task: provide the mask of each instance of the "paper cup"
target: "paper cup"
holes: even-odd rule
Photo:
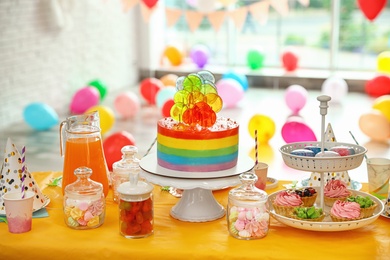
[[[368,158],[367,161],[368,183],[369,185],[369,193],[381,199],[386,199],[388,195],[389,190],[390,168],[390,159],[382,158]]]
[[[258,164],[254,166],[254,171],[258,178],[257,182],[255,184],[256,187],[262,190],[264,190],[266,189],[267,177],[268,168],[268,164],[260,162],[258,162]]]
[[[34,192],[26,191],[25,198],[22,199],[21,196],[22,196],[20,192],[11,192],[3,194],[3,201],[4,199],[6,217],[7,219],[9,232],[14,233],[22,233],[30,231],[32,227],[32,218],[33,206]]]

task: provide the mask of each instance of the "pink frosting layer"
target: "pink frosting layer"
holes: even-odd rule
[[[329,180],[324,189],[324,194],[326,197],[335,198],[346,197],[350,195],[350,191],[348,191],[348,189],[346,185],[343,181],[339,180]]]
[[[303,202],[300,196],[295,193],[290,193],[286,191],[282,191],[277,194],[277,195],[274,202],[276,205],[285,206],[298,206],[302,204]]]
[[[354,202],[343,201],[337,200],[333,205],[331,209],[331,214],[337,217],[351,219],[355,219],[359,217],[361,212],[360,206],[358,203]]]

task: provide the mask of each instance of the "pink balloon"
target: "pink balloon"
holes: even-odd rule
[[[284,98],[287,105],[291,110],[294,114],[298,114],[300,110],[304,107],[307,101],[308,92],[305,88],[299,85],[291,85],[285,90],[285,94]]]
[[[299,122],[302,120],[292,118],[292,119],[288,120],[283,126],[281,130],[281,133],[282,137],[286,143],[300,142],[311,141],[317,141],[317,139],[314,133],[310,127],[303,122]]]
[[[244,91],[242,87],[239,82],[233,79],[227,78],[225,79],[220,79],[216,84],[218,95],[222,98],[224,106],[225,107],[229,108],[231,107],[235,107],[240,100],[244,97]]]
[[[140,109],[140,101],[138,97],[135,93],[131,92],[126,92],[118,95],[114,101],[114,105],[115,109],[119,115],[120,114],[123,118],[130,118],[136,115]]]
[[[70,109],[71,113],[76,114],[82,114],[90,108],[98,104],[100,100],[100,94],[98,90],[94,87],[89,86],[80,89],[75,93],[73,97],[70,105]]]

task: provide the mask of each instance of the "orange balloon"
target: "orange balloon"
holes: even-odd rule
[[[385,115],[384,115],[377,110],[372,110],[371,112],[367,113],[361,115],[359,119],[359,126],[362,132],[373,140],[378,141],[387,141],[390,137],[390,124]]]
[[[161,82],[165,85],[163,86],[174,86],[175,88],[176,84],[176,81],[178,77],[177,75],[173,74],[167,74],[163,76],[160,78]]]
[[[169,61],[173,66],[179,66],[182,62],[182,58],[183,60],[182,54],[179,49],[173,46],[169,46],[165,48],[164,55]]]

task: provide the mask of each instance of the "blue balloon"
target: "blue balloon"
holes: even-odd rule
[[[41,131],[47,130],[54,126],[54,125],[58,124],[59,120],[58,116],[54,109],[49,106],[46,104],[38,102],[35,102],[30,104],[26,106],[23,112],[23,117],[26,123],[31,127],[36,130]]]
[[[249,86],[248,83],[247,77],[245,75],[237,73],[233,71],[230,71],[222,75],[222,78],[225,79],[230,78],[235,80],[239,82],[242,87],[243,87],[244,91],[247,91]]]
[[[157,92],[155,100],[156,104],[158,108],[162,108],[166,101],[173,98],[176,92],[176,88],[174,87],[164,87]]]

